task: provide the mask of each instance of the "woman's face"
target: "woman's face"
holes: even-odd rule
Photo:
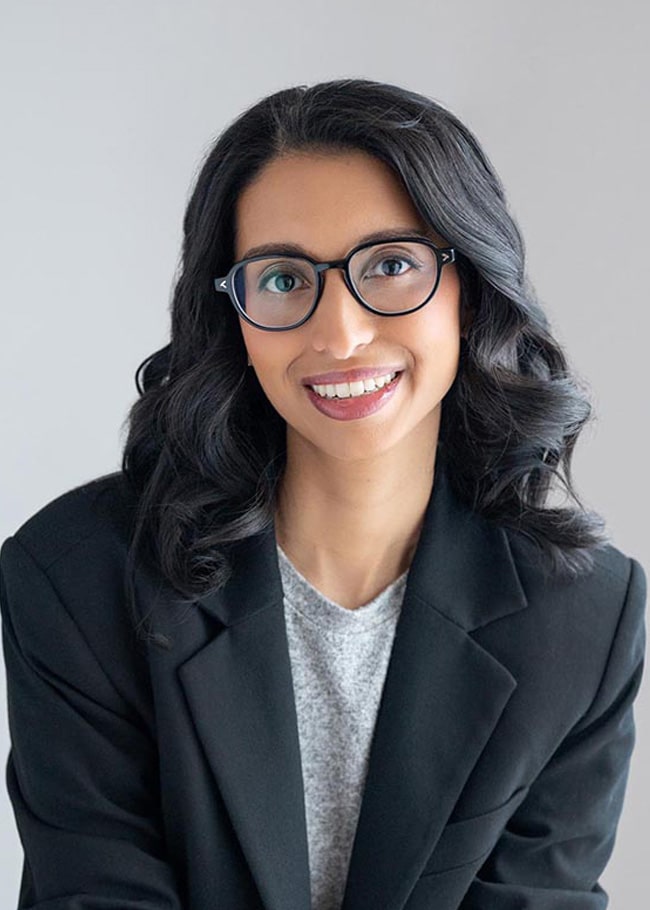
[[[303,325],[286,331],[270,332],[254,327],[240,317],[242,335],[254,370],[269,401],[286,422],[288,435],[297,434],[299,441],[319,452],[341,460],[368,459],[396,446],[422,446],[422,440],[437,440],[441,401],[453,382],[458,367],[460,342],[460,285],[455,265],[444,266],[435,296],[419,311],[391,318],[364,310],[348,290],[341,270],[326,271],[323,293],[315,312]],[[396,229],[423,234],[443,246],[448,245],[421,220],[408,194],[387,165],[362,151],[323,154],[294,153],[271,160],[242,192],[236,206],[235,254],[237,261],[251,255],[252,248],[264,244],[296,244],[317,261],[341,259],[370,233]],[[304,381],[319,374],[342,373],[368,367],[371,374],[401,373],[388,390],[366,397],[371,407],[349,398],[338,405],[317,397]],[[329,379],[316,384],[337,384]]]

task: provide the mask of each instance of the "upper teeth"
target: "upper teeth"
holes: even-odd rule
[[[311,386],[318,395],[329,398],[337,397],[339,398],[356,397],[381,388],[393,379],[398,374],[395,372],[380,376],[357,381],[332,384],[315,385]]]

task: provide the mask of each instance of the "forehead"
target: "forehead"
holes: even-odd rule
[[[365,152],[352,151],[329,153],[291,153],[271,160],[241,193],[235,208],[235,258],[244,258],[252,247],[270,243],[296,243],[315,258],[339,257],[368,234],[385,229],[403,228],[410,231],[417,230],[435,238],[435,234],[419,215],[404,186],[388,165]]]

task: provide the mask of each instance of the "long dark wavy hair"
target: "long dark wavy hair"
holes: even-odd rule
[[[265,397],[253,370],[247,370],[247,356],[235,309],[213,286],[214,277],[225,274],[233,262],[235,205],[241,191],[271,159],[286,152],[362,150],[386,163],[400,179],[422,218],[456,250],[461,290],[461,313],[471,316],[456,378],[442,403],[439,445],[453,491],[474,510],[532,540],[549,569],[574,576],[592,568],[594,550],[605,542],[603,519],[583,507],[572,484],[571,460],[576,440],[591,413],[588,397],[571,370],[526,277],[522,236],[508,208],[502,184],[475,137],[453,114],[428,97],[394,85],[355,77],[283,89],[255,103],[226,128],[204,158],[185,213],[182,258],[173,294],[170,344],[148,357],[136,371],[139,396],[127,416],[128,433],[121,467],[138,501],[129,558],[148,558],[169,582],[189,600],[224,585],[229,575],[229,546],[268,527],[273,520],[278,482],[286,459],[285,423]],[[557,488],[564,492],[564,505],[551,506],[548,499]]]

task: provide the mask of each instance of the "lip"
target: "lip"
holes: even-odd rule
[[[398,372],[398,374],[390,383],[375,391],[358,396],[339,399],[335,398],[330,399],[320,396],[310,387],[306,386],[306,392],[310,400],[316,409],[329,418],[341,421],[355,420],[368,417],[385,406],[396,392],[400,384],[402,372]]]
[[[365,379],[376,377],[403,371],[403,367],[394,365],[381,365],[377,366],[361,367],[345,371],[334,371],[310,376],[302,378],[302,384],[308,386],[359,381]]]

